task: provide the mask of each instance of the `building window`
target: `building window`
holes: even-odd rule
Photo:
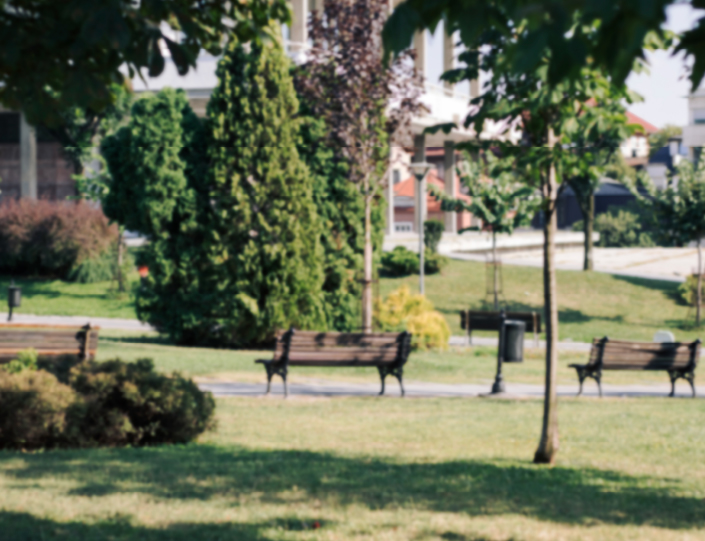
[[[705,124],[705,109],[694,109],[693,112],[693,120],[694,124]]]
[[[392,173],[393,175],[393,184],[398,184],[401,180],[401,174],[400,170],[396,169],[394,169]]]
[[[399,233],[404,232],[412,232],[413,230],[413,226],[412,222],[395,222],[395,232]]]

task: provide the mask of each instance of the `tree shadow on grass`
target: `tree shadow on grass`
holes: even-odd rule
[[[43,541],[60,540],[76,541],[90,539],[156,541],[228,540],[247,541],[266,541],[273,538],[265,534],[267,529],[272,529],[299,532],[313,529],[316,522],[316,527],[324,528],[330,524],[314,518],[285,517],[257,523],[180,523],[172,524],[165,528],[154,528],[133,524],[128,515],[117,515],[102,521],[87,523],[76,521],[60,522],[34,516],[28,513],[0,511],[0,538],[10,540],[30,540],[39,539]]]
[[[13,478],[12,485],[33,487],[44,478],[58,476],[79,485],[69,491],[71,495],[98,497],[124,492],[137,492],[164,499],[205,500],[217,497],[237,499],[243,495],[256,496],[265,504],[307,503],[316,498],[325,505],[359,505],[372,510],[404,508],[467,514],[471,516],[515,514],[558,523],[582,525],[601,523],[620,525],[648,525],[674,529],[705,528],[705,502],[700,498],[675,495],[677,481],[648,477],[634,477],[617,472],[591,468],[541,467],[515,462],[462,460],[437,463],[405,463],[373,458],[353,458],[318,452],[279,450],[270,451],[194,444],[185,446],[166,446],[153,448],[50,452],[34,455],[0,453],[0,473]],[[24,466],[16,467],[19,458]]]

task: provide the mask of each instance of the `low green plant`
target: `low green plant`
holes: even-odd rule
[[[392,251],[383,253],[381,259],[381,270],[383,275],[391,277],[396,277],[407,276],[413,274],[418,274],[419,270],[419,258],[417,254],[402,246],[397,246]]]
[[[403,286],[389,294],[383,302],[378,302],[375,313],[376,326],[384,331],[393,332],[399,332],[405,330],[412,334],[412,345],[414,349],[447,349],[450,333],[450,329],[442,314],[434,310],[433,304],[424,296],[419,294],[412,295],[407,286]]]
[[[214,426],[213,418],[215,403],[211,394],[200,391],[194,382],[175,373],[169,376],[156,372],[151,359],[141,359],[134,363],[127,363],[117,359],[100,363],[90,361],[81,363],[72,369],[69,378],[70,385],[81,397],[67,412],[68,423],[67,440],[77,446],[95,446],[148,445],[162,443],[185,443],[191,441],[204,431]]]
[[[610,208],[608,212],[600,214],[595,221],[595,230],[600,233],[599,247],[647,247],[654,246],[655,244],[651,235],[645,231],[641,220],[638,214],[629,210],[618,208]]]
[[[89,361],[77,362],[75,356],[62,358],[58,363],[38,363],[41,369],[37,370],[36,352],[28,352],[16,363],[24,363],[25,367],[18,371],[0,370],[0,448],[31,449],[58,447],[137,446],[164,443],[187,443],[214,425],[213,417],[215,404],[211,394],[200,391],[194,382],[175,373],[169,376],[155,371],[151,359],[141,359],[134,363],[126,363],[118,359],[100,363]]]
[[[425,245],[432,253],[436,254],[438,251],[438,246],[442,237],[442,234],[445,229],[444,225],[441,221],[433,219],[434,220],[428,220],[424,222],[424,241]]]
[[[29,348],[18,352],[16,359],[13,359],[2,367],[3,369],[10,374],[17,374],[25,370],[33,371],[37,370],[38,355],[36,350],[32,348]]]
[[[424,271],[426,275],[436,274],[440,272],[447,266],[449,262],[449,258],[434,252],[427,248],[424,255]]]
[[[678,292],[679,300],[683,303],[689,306],[696,306],[697,288],[697,275],[689,275],[684,282],[679,285]]]
[[[76,399],[76,394],[70,387],[61,383],[51,374],[42,370],[24,370],[14,373],[0,369],[0,449],[29,449],[50,448],[63,444],[66,425],[66,412]]]
[[[381,258],[382,270],[383,275],[389,277],[401,277],[419,273],[419,259],[418,254],[402,246],[397,246],[392,251],[384,253]],[[441,271],[449,262],[448,258],[432,251],[427,246],[424,253],[424,272],[427,274],[435,274]]]

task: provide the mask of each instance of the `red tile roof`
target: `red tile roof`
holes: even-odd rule
[[[657,127],[634,114],[628,111],[626,113],[629,124],[638,124],[643,128],[647,135],[655,133],[659,131]]]
[[[394,195],[398,196],[415,197],[417,180],[412,176],[398,183],[394,187]],[[438,177],[436,169],[431,169],[427,177],[427,182],[443,189],[445,185],[444,181]],[[428,194],[426,202],[428,212],[441,212],[440,203],[432,195]],[[470,197],[461,193],[459,189],[459,184],[456,184],[455,197],[466,201],[470,201]]]

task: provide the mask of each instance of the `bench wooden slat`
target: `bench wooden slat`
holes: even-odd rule
[[[398,377],[404,395],[402,380],[403,366],[407,360],[410,348],[410,335],[406,333],[351,333],[300,331],[291,330],[277,334],[273,359],[260,361],[265,365],[268,381],[267,392],[269,392],[272,375],[277,373],[284,379],[285,395],[287,391],[286,379],[289,366],[348,367],[378,367],[382,381],[382,394],[384,390],[384,379],[389,373]]]
[[[63,326],[10,324],[0,324],[0,359],[9,360],[16,357],[17,353],[26,349],[33,348],[42,356],[79,355],[85,343],[88,356],[94,356],[98,346],[98,328],[92,327],[88,330],[87,344],[83,335],[83,328]]]
[[[690,383],[693,395],[695,397],[694,374],[700,354],[700,340],[690,343],[666,343],[613,341],[606,339],[593,339],[589,360],[586,365],[572,364],[578,374],[580,389],[578,394],[582,393],[583,380],[587,377],[591,377],[595,379],[602,395],[600,379],[602,370],[634,370],[667,371],[671,379],[672,387],[671,397],[675,392],[675,381],[682,377]]]

